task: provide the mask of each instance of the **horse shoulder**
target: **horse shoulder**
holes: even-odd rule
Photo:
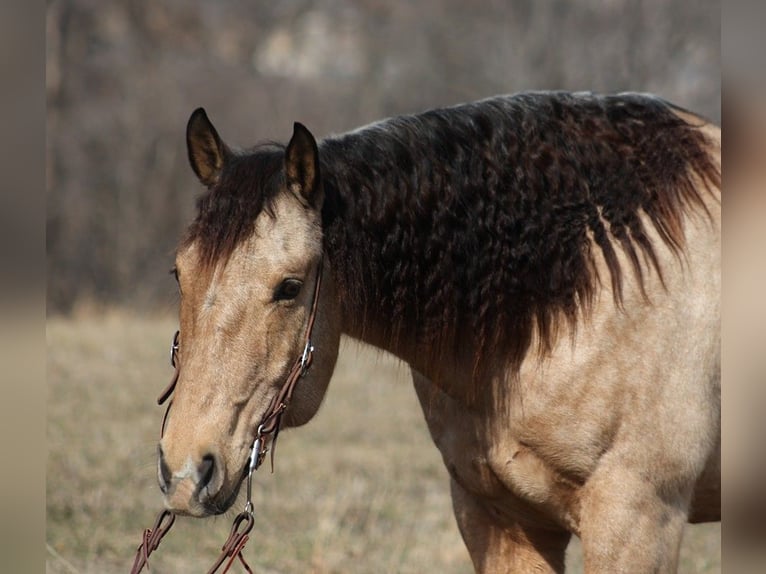
[[[561,497],[562,485],[566,485],[567,516],[578,516],[578,484],[585,484],[605,457],[617,458],[622,466],[646,471],[658,485],[692,484],[702,474],[709,475],[720,441],[720,189],[703,194],[705,209],[691,208],[685,219],[686,248],[678,255],[665,245],[648,222],[647,226],[661,262],[662,276],[646,265],[644,276],[646,298],[636,279],[626,282],[622,309],[615,305],[603,262],[597,262],[603,285],[590,313],[546,355],[531,349],[511,393],[493,393],[503,398],[494,415],[490,467],[510,490],[533,492],[537,488],[539,497]],[[624,270],[629,268],[627,261],[621,261]]]

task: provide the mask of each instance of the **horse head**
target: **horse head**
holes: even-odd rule
[[[158,475],[166,506],[175,513],[202,516],[224,513],[234,502],[247,471],[254,439],[262,424],[302,425],[315,415],[324,395],[337,357],[340,333],[331,270],[323,258],[322,204],[323,194],[316,140],[306,128],[297,122],[289,145],[257,148],[248,152],[233,151],[222,141],[203,109],[193,112],[187,127],[187,149],[192,168],[207,190],[198,203],[198,213],[177,251],[174,269],[180,293],[180,326],[177,381],[163,436],[159,444]],[[285,382],[290,378],[296,391],[290,402],[284,398]],[[312,368],[305,361],[314,348]]]

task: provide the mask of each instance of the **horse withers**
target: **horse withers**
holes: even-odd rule
[[[580,536],[588,572],[674,572],[684,523],[720,519],[720,129],[701,118],[650,95],[543,92],[512,95],[382,121],[318,141],[298,122],[289,143],[236,151],[225,144],[202,109],[193,112],[186,129],[190,166],[206,187],[195,217],[177,251],[175,266],[181,297],[178,382],[159,450],[159,479],[167,507],[176,513],[203,516],[222,513],[232,505],[251,464],[255,437],[259,437],[257,459],[266,453],[280,427],[303,425],[317,412],[333,372],[342,332],[388,351],[408,362],[429,430],[449,472],[455,516],[477,572],[561,572],[570,535]]]

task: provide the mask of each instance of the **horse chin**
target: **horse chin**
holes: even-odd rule
[[[211,516],[224,514],[234,505],[238,497],[243,481],[246,476],[246,471],[234,486],[227,496],[221,497],[220,496],[207,501],[202,505],[205,513],[203,516]]]
[[[238,497],[246,473],[244,473],[240,479],[236,482],[228,493],[221,491],[214,497],[205,499],[201,501],[195,500],[185,508],[180,509],[168,506],[175,514],[197,518],[205,518],[225,514],[235,503]]]

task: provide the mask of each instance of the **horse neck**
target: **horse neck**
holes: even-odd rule
[[[325,206],[335,204],[325,225],[325,251],[332,270],[341,318],[341,328],[344,333],[362,341],[388,351],[409,361],[407,350],[411,342],[402,336],[401,329],[392,329],[392,313],[399,313],[404,310],[395,310],[396,305],[392,293],[386,291],[390,270],[386,270],[381,256],[385,243],[385,236],[391,231],[357,218],[363,209],[362,204],[373,203],[385,209],[390,207],[380,205],[386,198],[354,195],[355,190],[348,185],[337,185],[333,182],[325,188],[326,195]],[[400,259],[399,266],[413,263]],[[359,190],[363,195],[370,190]]]
[[[438,265],[439,253],[433,249],[434,217],[436,196],[431,182],[434,167],[423,161],[417,164],[413,152],[397,142],[396,157],[388,157],[385,149],[365,149],[373,144],[352,133],[347,139],[324,141],[321,148],[322,168],[325,191],[323,218],[326,254],[332,266],[341,312],[343,333],[390,352],[422,371],[434,373],[432,366],[448,357],[450,362],[457,360],[454,339],[457,318],[454,307],[434,304],[440,300],[431,296],[451,278],[441,277],[445,267]],[[449,171],[442,168],[441,181],[449,180]]]

